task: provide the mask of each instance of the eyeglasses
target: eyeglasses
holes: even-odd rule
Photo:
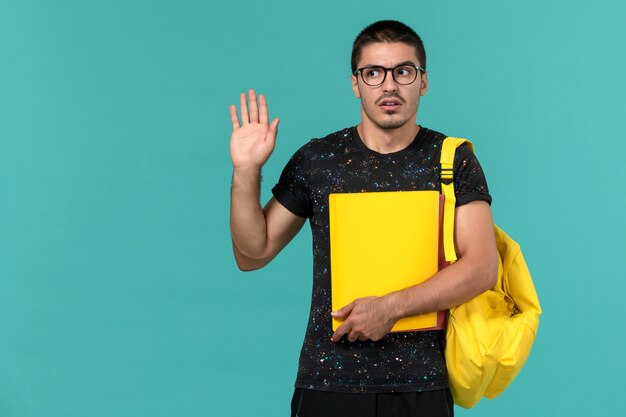
[[[374,87],[382,85],[386,78],[388,70],[390,71],[395,82],[401,85],[407,85],[413,83],[416,79],[419,71],[426,72],[424,68],[410,64],[404,64],[391,68],[387,68],[380,66],[369,66],[357,69],[354,73],[355,77],[360,71],[362,80],[366,84]]]

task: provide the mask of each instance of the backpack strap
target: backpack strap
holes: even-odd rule
[[[454,243],[454,226],[456,199],[454,189],[454,160],[456,149],[464,143],[467,143],[473,153],[473,144],[467,139],[452,137],[447,137],[443,142],[440,159],[441,169],[440,177],[441,181],[441,191],[445,198],[443,220],[443,234],[444,252],[446,261],[453,264],[457,259]]]

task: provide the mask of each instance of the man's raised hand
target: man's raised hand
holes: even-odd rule
[[[257,97],[254,90],[249,90],[249,97],[250,108],[248,109],[246,93],[241,93],[240,98],[241,125],[238,117],[235,104],[230,106],[230,112],[233,129],[230,144],[231,159],[235,169],[260,169],[268,159],[274,149],[279,119],[275,119],[269,124],[268,112],[266,100],[264,95],[259,95],[257,105]]]

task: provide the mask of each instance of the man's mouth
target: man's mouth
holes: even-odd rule
[[[398,109],[402,104],[401,100],[398,98],[383,98],[378,101],[378,104],[383,110],[388,111],[394,111]]]
[[[386,111],[391,111],[396,110],[400,107],[401,103],[397,100],[393,99],[385,99],[380,102],[379,106]]]

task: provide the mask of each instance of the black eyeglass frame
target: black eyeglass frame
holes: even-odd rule
[[[400,85],[409,85],[415,82],[418,76],[420,71],[424,73],[427,71],[423,68],[413,64],[408,63],[404,63],[391,68],[387,68],[379,65],[372,65],[360,68],[354,71],[353,75],[357,76],[360,71],[362,81],[367,85],[373,87],[377,87],[381,85],[385,82],[388,72],[391,71],[392,77],[394,81]],[[411,82],[407,83],[402,83],[397,80],[395,76],[395,70],[401,67],[405,67],[407,66],[414,67],[417,71],[415,77]],[[381,82],[377,84],[368,84],[363,77],[363,70],[370,69],[372,68],[379,68],[384,70],[384,74]]]

